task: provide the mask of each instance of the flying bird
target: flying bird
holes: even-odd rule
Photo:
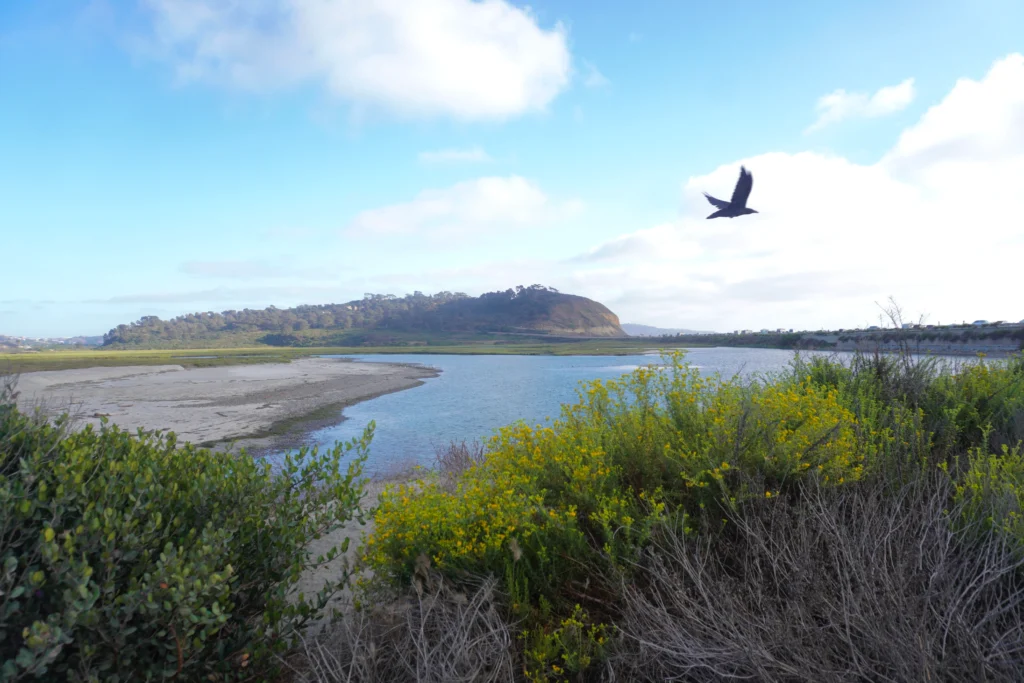
[[[716,198],[705,192],[704,195],[710,203],[718,209],[706,218],[710,219],[724,217],[732,218],[743,215],[757,213],[757,211],[747,207],[746,204],[752,188],[753,178],[751,173],[741,166],[740,175],[733,192],[731,200],[727,202]]]

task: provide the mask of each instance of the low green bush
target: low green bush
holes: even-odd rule
[[[0,404],[0,678],[84,681],[211,680],[253,680],[270,674],[276,654],[289,646],[304,623],[319,616],[326,603],[348,577],[343,573],[314,596],[290,595],[302,571],[345,550],[336,547],[326,557],[311,558],[306,548],[310,541],[359,516],[361,469],[372,434],[372,423],[362,438],[324,452],[304,450],[286,459],[279,472],[250,458],[179,445],[173,435],[133,434],[108,425],[69,433],[65,417],[52,424],[20,413],[9,400]]]
[[[985,528],[1008,535],[1012,541],[1024,549],[1024,451],[1019,445],[1011,449],[1005,445],[999,454],[993,454],[978,448],[971,452],[968,459],[969,464],[956,487],[956,501],[963,511],[964,522],[968,524],[981,521]]]

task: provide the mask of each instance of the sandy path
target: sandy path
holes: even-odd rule
[[[314,569],[307,569],[292,590],[293,597],[302,592],[310,601],[322,589],[327,581],[338,581],[342,576],[342,570],[346,563],[350,566],[357,564],[358,554],[363,538],[372,534],[374,527],[372,516],[367,514],[365,524],[361,525],[351,520],[342,527],[311,542],[307,548],[311,554],[311,559],[315,561],[317,557],[326,555],[331,548],[338,547],[348,538],[350,546],[345,554],[340,553],[334,560]],[[352,607],[352,589],[346,589],[335,595],[328,603],[321,618],[308,626],[307,635],[314,635],[319,633],[322,627],[329,622],[332,610],[346,611]],[[368,512],[377,506],[380,494],[388,484],[396,482],[369,480],[364,485],[365,494],[361,507]],[[365,569],[358,576],[362,578],[370,578],[371,572]]]
[[[305,358],[286,363],[278,363],[186,369],[179,365],[108,367],[25,373],[18,379],[19,406],[24,410],[39,406],[50,415],[69,411],[79,424],[99,424],[101,414],[124,429],[161,429],[175,432],[180,442],[222,446],[229,443],[257,450],[295,446],[304,430],[325,423],[336,423],[342,407],[383,394],[418,386],[424,379],[438,375],[434,369],[410,365],[354,362],[337,359]]]

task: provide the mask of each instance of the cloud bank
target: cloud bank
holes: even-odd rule
[[[873,303],[894,294],[912,314],[929,314],[933,322],[1024,317],[1024,305],[1019,296],[1019,264],[1024,258],[1024,190],[1024,56],[1015,53],[995,63],[982,80],[960,79],[948,95],[901,134],[891,149],[874,164],[858,164],[836,155],[774,152],[732,161],[703,176],[690,178],[682,187],[685,210],[676,222],[623,235],[592,248],[572,260],[577,270],[551,283],[567,287],[565,279],[582,283],[585,293],[601,292],[620,317],[656,324],[702,328],[836,326],[873,322],[878,312]],[[706,221],[711,210],[701,192],[728,194],[743,163],[756,178],[749,204],[762,213],[741,219]]]
[[[172,63],[180,80],[219,83],[251,91],[265,91],[310,82],[322,84],[332,94],[362,107],[377,108],[407,116],[448,116],[463,120],[501,119],[543,109],[569,84],[572,68],[566,30],[560,23],[543,29],[529,10],[500,0],[171,0],[143,0],[152,17],[153,32],[146,50]]]

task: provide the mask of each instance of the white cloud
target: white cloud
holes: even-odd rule
[[[462,120],[499,119],[545,108],[568,84],[572,67],[565,28],[560,24],[543,29],[529,11],[504,0],[174,0],[144,0],[154,17],[154,35],[148,51],[173,62],[180,80],[222,83],[244,89],[260,91],[311,81],[322,83],[335,95],[362,107],[379,108],[405,115],[449,115]]]
[[[362,212],[355,217],[346,231],[351,235],[402,235],[435,237],[470,236],[486,232],[519,230],[542,226],[556,220],[567,218],[579,213],[583,205],[577,201],[553,201],[533,182],[518,176],[504,177],[485,177],[458,183],[448,188],[424,190],[412,201]]]
[[[764,154],[729,163],[683,184],[685,213],[675,222],[623,235],[598,245],[568,262],[572,270],[541,280],[589,296],[599,295],[622,318],[653,324],[711,329],[841,326],[877,322],[877,303],[894,294],[911,315],[928,314],[931,321],[949,322],[979,318],[1020,320],[1024,315],[1018,276],[1024,253],[1021,217],[1024,211],[1024,56],[1012,55],[996,63],[982,80],[962,79],[944,99],[903,132],[891,150],[875,163],[859,164],[840,157],[809,152]],[[742,163],[755,174],[749,205],[762,213],[736,219],[705,220],[713,210],[701,193],[729,195]]]
[[[883,116],[900,111],[908,106],[915,98],[914,79],[909,78],[896,85],[884,87],[872,94],[851,92],[840,89],[820,98],[816,107],[819,116],[816,122],[809,127],[806,132],[813,132],[829,125],[851,118],[871,118]]]
[[[465,149],[446,149],[421,152],[418,156],[420,162],[429,164],[438,163],[476,163],[489,162],[493,161],[492,157],[479,146]]]
[[[985,165],[1017,160],[1024,154],[1024,55],[1013,54],[995,64],[983,80],[960,79],[942,102],[928,110],[917,124],[903,132],[894,148],[885,158],[885,164],[895,172],[910,172],[917,168],[929,168],[936,172],[951,164],[979,163]],[[967,176],[959,181],[973,185]],[[1019,178],[1013,183],[1021,193]]]
[[[610,81],[592,64],[586,61],[585,65],[586,71],[586,75],[584,78],[584,85],[589,88],[598,88],[610,85]]]

